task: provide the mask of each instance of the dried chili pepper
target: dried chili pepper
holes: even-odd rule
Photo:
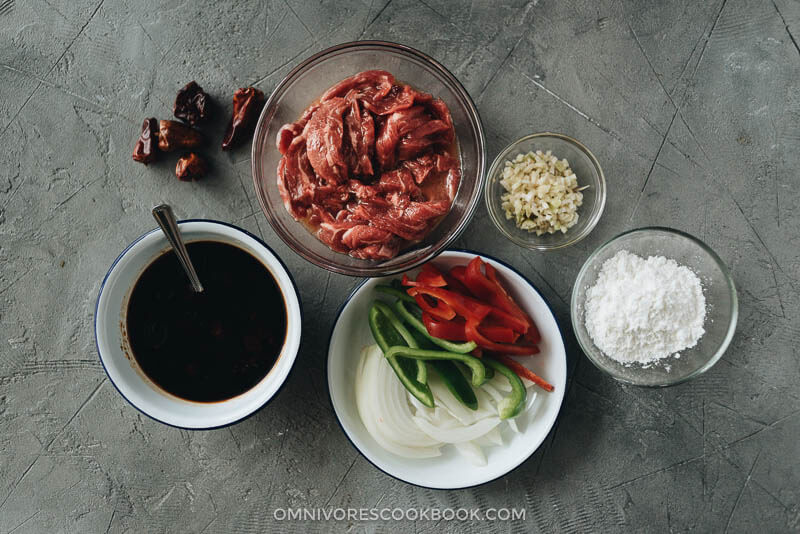
[[[211,101],[209,96],[195,81],[191,81],[178,91],[175,101],[173,109],[174,116],[194,126],[195,126],[207,117],[209,112]]]
[[[158,146],[161,151],[171,151],[181,149],[192,149],[198,147],[202,142],[202,137],[200,132],[180,122],[169,120],[159,120],[159,139]]]
[[[222,150],[230,150],[243,143],[252,135],[259,115],[264,105],[265,100],[263,92],[253,87],[249,87],[236,90],[233,97],[233,112],[232,117],[222,142]]]
[[[181,157],[177,163],[175,173],[177,178],[182,181],[193,181],[198,179],[205,175],[207,170],[206,162],[199,156],[195,153],[191,152]]]
[[[158,140],[159,132],[156,118],[146,118],[143,123],[140,135],[137,141],[132,155],[133,159],[146,165],[151,162],[156,158],[158,150]]]

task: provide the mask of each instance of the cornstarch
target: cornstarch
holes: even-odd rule
[[[596,346],[612,359],[627,365],[634,363],[647,364],[672,356],[679,357],[681,351],[695,346],[704,333],[705,300],[699,278],[690,269],[662,256],[651,256],[646,259],[626,251],[620,251],[602,264],[596,283],[587,292],[585,307],[585,325]]]

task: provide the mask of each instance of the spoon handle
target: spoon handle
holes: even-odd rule
[[[203,291],[203,287],[192,264],[184,244],[171,206],[167,204],[162,204],[152,208],[152,213],[171,245],[185,271],[188,276],[194,291],[199,293]]]

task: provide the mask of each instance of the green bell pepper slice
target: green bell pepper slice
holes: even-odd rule
[[[444,360],[433,360],[428,362],[434,369],[447,388],[460,403],[473,410],[477,410],[478,404],[477,398],[473,390],[465,376],[461,368],[462,364]],[[415,339],[419,347],[428,350],[438,350],[438,347],[416,330],[412,330],[411,334]],[[492,368],[486,367],[487,379],[489,378],[488,372],[494,373]]]
[[[385,357],[404,387],[422,403],[430,408],[435,406],[433,395],[427,383],[427,368],[424,361],[410,359],[387,354],[391,346],[406,345],[417,347],[416,340],[386,304],[376,301],[372,305],[369,311],[369,325],[376,342],[383,352]]]
[[[420,360],[435,360],[456,361],[465,364],[472,371],[471,380],[471,384],[476,387],[482,385],[485,381],[485,367],[481,360],[473,356],[466,354],[434,350],[429,350],[399,346],[394,346],[389,349],[385,356],[404,357]]]
[[[509,380],[512,390],[510,394],[504,398],[498,405],[499,414],[501,419],[507,419],[515,417],[522,411],[525,405],[527,396],[526,388],[518,375],[505,365],[497,361],[487,357],[484,362]]]
[[[415,303],[414,298],[409,295],[404,291],[391,286],[385,285],[376,285],[375,290],[386,295],[402,300],[409,303]]]
[[[428,332],[422,321],[411,312],[402,300],[397,300],[394,305],[394,309],[400,317],[417,331],[424,335],[426,338],[446,351],[453,353],[465,354],[474,350],[477,346],[475,342],[456,343],[431,336]]]

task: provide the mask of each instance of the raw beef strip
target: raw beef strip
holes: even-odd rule
[[[395,153],[397,145],[405,134],[428,122],[430,119],[423,106],[413,106],[413,107],[393,113],[388,118],[382,126],[376,140],[375,147],[376,156],[381,168],[386,169],[393,168],[395,161]]]
[[[333,250],[361,259],[382,260],[396,256],[404,244],[421,240],[449,210],[456,194],[461,177],[460,162],[449,155],[455,136],[451,115],[444,102],[399,82],[387,71],[365,71],[343,80],[325,92],[319,100],[308,107],[297,121],[284,125],[276,135],[276,145],[282,157],[277,170],[277,183],[284,205],[291,216],[314,228],[316,237]]]
[[[326,91],[320,98],[320,102],[324,102],[333,98],[345,96],[350,91],[355,89],[361,93],[374,91],[373,97],[381,98],[389,93],[393,86],[395,80],[393,75],[387,71],[375,70],[370,71],[364,71],[344,79]]]
[[[342,98],[334,98],[323,103],[311,118],[305,128],[306,145],[309,161],[318,175],[329,183],[339,183],[347,178],[349,172],[343,149],[343,137],[344,133],[343,114],[349,106],[346,100]]]

